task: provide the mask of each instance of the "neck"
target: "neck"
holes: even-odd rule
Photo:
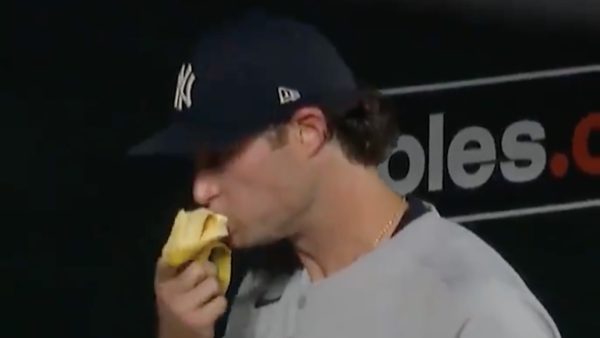
[[[397,223],[406,209],[406,204],[402,198],[388,188],[379,178],[375,170],[353,165],[349,165],[343,168],[329,169],[323,180],[312,209],[302,222],[302,228],[291,239],[298,256],[313,282],[324,278],[350,265],[359,257],[371,251],[376,247],[378,239],[385,240],[393,231]]]

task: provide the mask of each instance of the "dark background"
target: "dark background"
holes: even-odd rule
[[[476,12],[457,11],[451,6],[406,6],[406,2],[314,1],[275,1],[258,3],[226,1],[215,3],[196,1],[74,1],[56,0],[3,4],[0,86],[0,110],[2,114],[0,196],[2,203],[3,272],[2,303],[4,309],[3,334],[8,337],[40,336],[51,337],[153,337],[154,314],[152,288],[153,264],[177,208],[190,203],[189,184],[192,175],[187,164],[159,159],[128,159],[124,151],[167,121],[181,59],[197,32],[256,3],[316,24],[334,41],[358,76],[382,88],[598,63],[600,52],[596,27],[570,23],[553,24],[552,19],[537,15],[535,20],[510,20],[510,15],[478,16]],[[599,209],[469,225],[491,243],[520,271],[554,316],[565,337],[595,337],[599,331],[597,274],[600,257],[597,244]]]

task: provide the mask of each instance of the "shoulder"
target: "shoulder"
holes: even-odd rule
[[[404,241],[399,247],[403,248],[397,253],[410,256],[410,260],[421,269],[426,271],[443,285],[448,298],[453,304],[463,324],[457,337],[470,338],[482,337],[491,338],[525,337],[536,338],[556,338],[560,336],[550,315],[518,274],[499,252],[467,228],[442,217],[434,209],[412,223],[406,230]]]
[[[451,221],[441,216],[435,209],[431,210],[415,220],[403,230],[397,241],[398,255],[408,256],[413,263],[437,276],[449,289],[458,291],[462,288],[470,289],[475,286],[490,280],[495,280],[519,288],[527,288],[519,275],[498,251],[473,232],[464,226]]]
[[[515,288],[500,282],[491,280],[487,283],[481,283],[465,296],[464,302],[467,312],[467,316],[459,335],[460,338],[477,338],[481,337],[492,338],[559,338],[560,334],[557,327],[548,313],[544,308],[532,295],[521,292]]]

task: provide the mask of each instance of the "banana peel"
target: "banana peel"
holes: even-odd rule
[[[226,226],[227,220],[226,216],[211,211],[205,208],[199,208],[191,211],[179,210],[176,216],[168,239],[162,249],[162,256],[166,263],[174,267],[178,267],[187,262],[192,261],[196,261],[202,263],[208,260],[215,264],[217,271],[217,279],[224,294],[229,286],[231,275],[231,250],[223,241],[228,235],[228,231]]]

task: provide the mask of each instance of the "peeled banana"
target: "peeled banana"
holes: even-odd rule
[[[217,269],[217,279],[223,292],[225,292],[229,286],[231,275],[231,250],[222,240],[228,236],[228,231],[226,226],[227,220],[226,216],[211,211],[205,208],[199,208],[191,211],[179,210],[176,216],[168,239],[162,249],[162,256],[166,263],[172,266],[177,267],[184,263],[194,260],[201,263],[209,260],[214,263]]]

